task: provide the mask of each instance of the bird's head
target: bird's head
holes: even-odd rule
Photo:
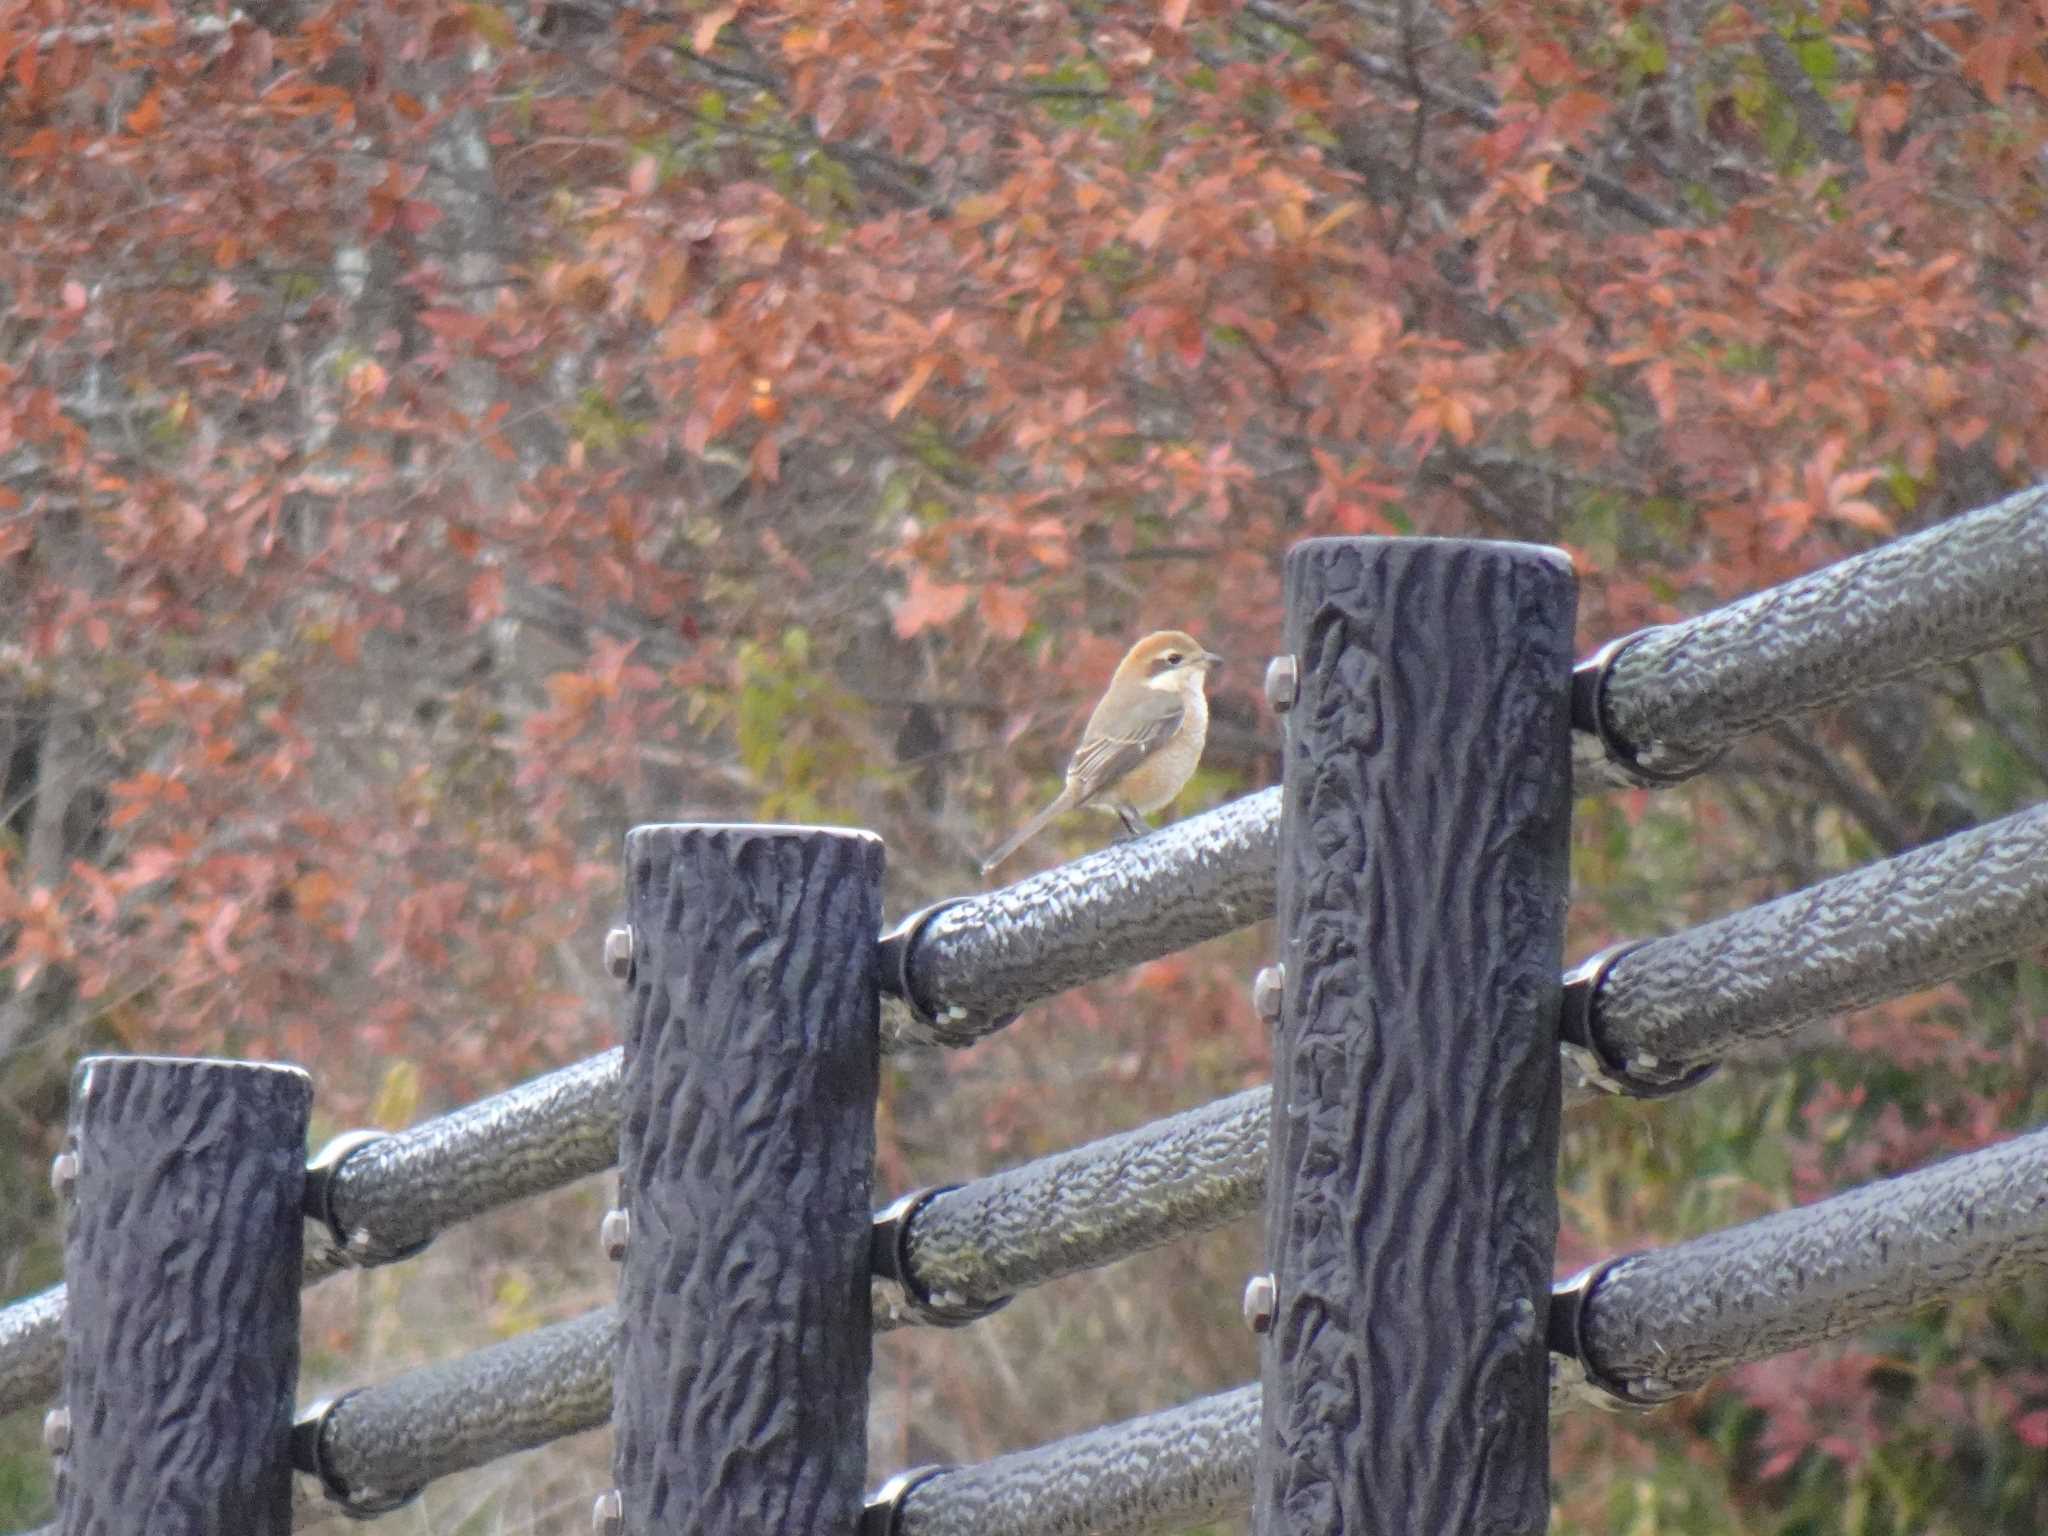
[[[1116,682],[1133,681],[1164,691],[1176,691],[1189,686],[1200,688],[1209,669],[1222,665],[1222,658],[1206,649],[1189,634],[1176,630],[1165,630],[1152,633],[1139,640],[1126,655],[1117,670]]]

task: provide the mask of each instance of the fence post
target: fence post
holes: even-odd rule
[[[301,1069],[264,1063],[97,1055],[74,1069],[66,1145],[53,1166],[53,1183],[74,1202],[66,1239],[65,1363],[59,1404],[45,1421],[46,1441],[57,1454],[57,1530],[68,1536],[284,1536],[291,1530],[290,1432],[299,1361],[302,1205],[312,1081]]]
[[[635,827],[626,846],[631,951],[620,1141],[622,1343],[615,1381],[616,1488],[598,1500],[598,1529],[728,1536],[777,1531],[854,1531],[863,1503],[871,1333],[869,1265],[874,1114],[879,1071],[877,946],[884,852],[868,832],[801,827],[680,824]]]
[[[1540,1536],[1548,1521],[1545,1325],[1557,1223],[1555,1176],[1560,1090],[1556,1026],[1566,888],[1575,579],[1562,553],[1526,545],[1425,539],[1315,539],[1295,546],[1286,563],[1286,645],[1268,675],[1268,695],[1287,721],[1277,904],[1282,973],[1262,977],[1268,1010],[1278,1003],[1265,1274],[1247,1292],[1247,1315],[1264,1327],[1262,1424],[1253,1509],[1259,1536]]]

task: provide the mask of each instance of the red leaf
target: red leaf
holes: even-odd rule
[[[925,629],[946,623],[960,614],[966,606],[972,590],[968,585],[935,581],[921,566],[913,566],[910,571],[907,593],[895,604],[894,625],[899,637],[909,638]]]
[[[432,203],[414,199],[405,199],[399,207],[398,218],[402,226],[408,233],[422,234],[440,222],[443,216],[442,210]]]
[[[420,323],[435,334],[448,339],[470,342],[478,340],[490,326],[487,317],[460,309],[438,308],[421,311],[417,317]]]

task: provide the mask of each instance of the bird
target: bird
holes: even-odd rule
[[[1149,829],[1142,817],[1171,803],[1192,775],[1204,748],[1209,711],[1204,689],[1208,672],[1224,661],[1182,630],[1162,630],[1145,635],[1126,652],[1092,713],[1067,768],[1060,794],[981,862],[982,874],[990,873],[1057,816],[1073,807],[1090,806],[1118,816],[1126,834],[1134,838]]]

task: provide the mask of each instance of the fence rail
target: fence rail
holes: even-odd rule
[[[1694,1082],[1735,1045],[1927,986],[2048,941],[2048,805],[2022,812],[1683,933],[1618,947],[1562,977],[1568,1093],[1668,1091]],[[1568,1405],[1579,1377],[1622,1399],[1649,1401],[1697,1386],[1717,1372],[2048,1265],[2048,1131],[1652,1254],[1614,1260],[1561,1289],[1551,1308],[1552,1407]],[[1660,784],[1698,770],[1732,737],[1854,692],[2048,628],[2048,485],[1688,622],[1632,636],[1577,669],[1570,698],[1582,773]],[[972,1043],[1050,994],[1274,915],[1284,793],[1274,789],[1004,888],[927,908],[882,936],[869,970],[880,971],[883,1046]],[[1022,1289],[1247,1215],[1268,1189],[1273,1094],[1262,1088],[950,1190],[930,1191],[876,1218],[875,1281],[870,1328],[971,1320]],[[614,1165],[620,1150],[623,1055],[617,1049],[401,1133],[343,1143],[309,1173],[303,1280],[408,1256],[453,1223]],[[619,1316],[608,1309],[336,1398],[301,1420],[294,1461],[357,1511],[383,1507],[440,1476],[613,1419]],[[898,1533],[1162,1529],[1251,1499],[1260,1395],[1251,1387],[1050,1446],[897,1484],[887,1515]],[[0,1310],[0,1413],[43,1399],[59,1384],[66,1294],[60,1286]],[[636,968],[648,962],[646,914],[634,936]]]
[[[2048,942],[2048,805],[2015,814],[1727,917],[1630,949],[1609,967],[1587,1010],[1602,1059],[1639,1077],[1685,1080],[1738,1045],[1770,1039],[1841,1011],[1910,994]],[[1255,1209],[1263,1187],[1271,1092],[1261,1087],[1201,1110],[984,1181],[986,1199],[939,1195],[917,1215],[911,1249],[914,1278],[932,1291],[984,1304],[1037,1282],[1235,1219]],[[357,1247],[371,1263],[414,1248],[448,1226],[615,1165],[621,1052],[617,1049],[363,1146],[338,1166],[331,1201],[342,1229],[372,1235]],[[62,1286],[0,1309],[0,1413],[46,1399],[55,1390],[62,1362]],[[318,1224],[309,1231],[307,1283],[340,1270],[348,1261]],[[1594,1091],[1585,1077],[1567,1083],[1578,1101]]]
[[[1636,1401],[1655,1401],[1694,1388],[1727,1369],[1904,1317],[1933,1301],[1961,1299],[2048,1269],[2048,1129],[1663,1249],[1611,1259],[1578,1278],[1577,1320],[1576,1353],[1556,1351],[1550,1408],[1570,1412],[1603,1401],[1580,1388],[1587,1371]],[[609,1422],[618,1316],[607,1308],[352,1392],[329,1419],[324,1458],[345,1490],[408,1489]],[[966,1517],[938,1511],[954,1488],[972,1488],[975,1505],[1014,1497],[1021,1519],[1048,1469],[1128,1457],[1118,1476],[1128,1482],[1152,1466],[1157,1488],[1087,1504],[1072,1529],[1147,1531],[1151,1510],[1179,1508],[1197,1487],[1219,1500],[1190,1523],[1242,1512],[1249,1500],[1254,1428],[1240,1428],[1216,1442],[1217,1425],[1256,1425],[1258,1388],[1252,1385],[1191,1405],[940,1477],[906,1496],[904,1531],[970,1530],[967,1525],[917,1523]],[[876,1327],[894,1325],[888,1307],[877,1305]],[[1012,1487],[1003,1468],[1029,1468]],[[1211,1478],[1223,1465],[1240,1466],[1239,1474]],[[1187,1446],[1184,1464],[1169,1449]]]
[[[1643,632],[1583,669],[1573,717],[1582,745],[1611,747],[1591,755],[1589,777],[1632,763],[1704,765],[1719,748],[1764,725],[2048,628],[2048,598],[2040,587],[2048,562],[2048,484],[1692,620]],[[1206,815],[1187,818],[1133,844],[1115,846],[995,891],[929,908],[899,928],[886,967],[901,1003],[885,1001],[884,1032],[960,1046],[985,1037],[1046,996],[1271,917],[1274,910],[1281,793],[1273,788]],[[1773,660],[1756,678],[1759,704],[1726,688],[1731,660],[1746,642]],[[1809,620],[1858,602],[1870,610],[1857,626],[1861,646],[1838,646]],[[1676,712],[1659,709],[1653,698],[1667,688],[1685,702]],[[1800,661],[1809,645],[1827,658],[1824,668]],[[1676,731],[1668,749],[1658,731]]]
[[[1959,1299],[2048,1269],[2048,1133],[2039,1132],[1820,1202],[1595,1269],[1597,1285],[1580,1312],[1586,1355],[1612,1380],[1651,1399],[1699,1385],[1718,1372],[1908,1315],[1934,1300]],[[1251,1502],[1261,1391],[1254,1385],[960,1470],[934,1471],[903,1493],[896,1530],[904,1536],[983,1536],[1037,1531],[1043,1536],[1138,1536],[1241,1515]],[[1577,1371],[1555,1354],[1549,1409],[1565,1413],[1603,1401],[1583,1392]]]
[[[2043,629],[2042,571],[2048,564],[2048,486],[2035,486],[1987,508],[1946,521],[1682,623],[1649,630],[1616,655],[1604,694],[1602,724],[1627,757],[1703,763],[1735,738],[1873,687],[2022,639]]]

